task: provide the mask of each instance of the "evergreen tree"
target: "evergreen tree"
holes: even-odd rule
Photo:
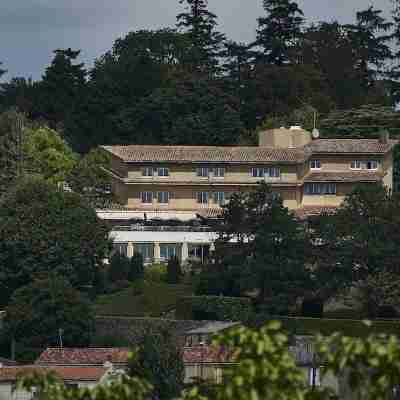
[[[13,110],[0,114],[0,196],[7,191],[10,186],[16,179],[22,175],[24,170],[23,167],[24,163],[23,156],[23,144],[25,132],[23,128],[23,115],[14,110]]]
[[[190,45],[186,60],[186,63],[191,71],[213,75],[219,70],[219,58],[221,54],[223,43],[225,39],[225,35],[220,33],[216,30],[217,22],[217,16],[208,10],[208,0],[179,0],[180,4],[186,4],[186,12],[180,13],[177,17],[177,27],[187,34]]]
[[[55,55],[50,65],[46,70],[38,89],[41,105],[41,116],[55,125],[66,121],[71,115],[78,102],[81,101],[86,82],[86,72],[82,63],[74,64],[80,53],[81,52],[70,49],[59,49],[54,51]]]
[[[9,339],[13,338],[17,343],[17,355],[24,357],[22,360],[26,362],[27,355],[32,357],[30,361],[34,360],[43,349],[49,346],[59,345],[59,335],[61,330],[64,346],[88,346],[94,327],[94,315],[91,303],[82,293],[72,287],[66,278],[52,274],[48,276],[41,276],[33,282],[18,289],[14,294],[6,310],[5,329],[6,334]]]
[[[143,278],[144,274],[143,256],[139,253],[134,253],[134,254],[130,261],[128,273],[128,280],[133,281]]]
[[[184,384],[184,367],[181,350],[176,341],[167,330],[149,332],[144,337],[135,352],[135,356],[130,363],[129,375],[139,377],[148,381],[153,387],[150,396],[146,397],[155,400],[171,400],[179,397]]]
[[[0,79],[1,77],[1,76],[5,74],[7,71],[7,70],[2,69],[1,66],[2,65],[4,64],[1,62],[0,63]]]
[[[108,282],[112,283],[120,281],[127,281],[130,267],[130,261],[125,255],[121,255],[118,251],[111,256],[110,263],[107,273],[107,278]]]
[[[356,67],[362,80],[367,87],[373,84],[376,79],[384,73],[384,68],[387,64],[393,58],[390,44],[393,36],[389,33],[393,25],[382,16],[382,10],[374,9],[372,6],[365,10],[357,12],[356,17],[356,24],[346,26],[351,41],[358,60]]]
[[[278,65],[278,66],[289,63],[294,59],[294,51],[301,36],[301,29],[303,22],[303,13],[296,2],[289,0],[263,0],[263,6],[267,16],[258,19],[257,39],[254,44],[262,49],[257,59],[264,63]]]
[[[177,257],[172,257],[168,260],[167,269],[167,274],[166,279],[167,283],[172,284],[177,284],[180,282],[182,275],[182,271],[180,261]]]

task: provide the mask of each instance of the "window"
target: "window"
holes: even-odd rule
[[[310,169],[321,169],[321,161],[319,160],[311,160],[310,163]]]
[[[218,167],[214,168],[214,177],[221,178],[223,178],[225,175],[225,168],[221,167]]]
[[[160,244],[160,258],[164,260],[168,260],[173,257],[175,257],[178,255],[177,246],[178,245],[170,244]]]
[[[225,204],[225,193],[223,192],[214,192],[213,197],[214,203],[221,205]]]
[[[378,169],[379,164],[377,160],[359,161],[361,160],[353,160],[351,163],[351,169],[358,170],[365,169],[370,170],[374,170]]]
[[[280,168],[274,167],[270,167],[265,170],[265,176],[271,178],[280,178]]]
[[[357,160],[353,160],[351,163],[351,169],[361,169],[362,165],[361,166],[361,161]]]
[[[209,193],[207,192],[198,192],[197,195],[197,202],[201,204],[207,204],[208,202],[209,197]]]
[[[259,178],[264,177],[264,170],[263,168],[255,167],[256,168],[251,168],[251,176],[255,178]]]
[[[162,168],[158,168],[158,176],[161,177],[168,177],[169,175],[169,168],[161,167]]]
[[[154,245],[151,243],[141,243],[139,244],[135,244],[135,251],[141,254],[143,258],[144,262],[150,262],[153,260],[154,254]]]
[[[142,203],[151,204],[153,201],[153,193],[151,192],[143,192],[142,191],[141,196]]]
[[[170,197],[170,193],[168,192],[158,192],[157,195],[157,199],[158,203],[167,204],[169,203]]]
[[[369,160],[371,161],[367,161],[366,166],[367,169],[370,170],[374,170],[378,169],[378,162],[375,160]]]
[[[154,171],[153,167],[145,167],[142,171],[142,175],[144,176],[151,177],[153,176]]]
[[[199,167],[201,168],[197,168],[197,176],[200,177],[208,177],[209,175],[209,168],[207,167]]]
[[[127,256],[127,253],[128,243],[114,243],[113,246],[114,253],[116,253],[122,256]]]
[[[304,187],[304,190],[305,194],[310,195],[335,195],[337,190],[336,185],[335,183],[306,183]]]

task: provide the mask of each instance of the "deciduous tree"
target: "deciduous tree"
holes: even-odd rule
[[[83,288],[93,284],[96,271],[108,255],[110,243],[108,237],[109,229],[97,217],[95,212],[80,195],[66,192],[39,178],[26,178],[20,180],[14,187],[10,187],[1,200],[0,213],[0,268],[1,304],[6,305],[11,295],[16,289],[33,281],[37,274],[57,273],[68,278],[72,285],[77,288]]]

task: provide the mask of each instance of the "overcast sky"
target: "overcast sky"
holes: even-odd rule
[[[52,57],[52,50],[60,48],[82,49],[82,61],[91,65],[94,59],[112,47],[113,41],[130,31],[140,29],[153,29],[175,25],[175,17],[182,9],[177,0],[0,0],[0,60],[9,72],[6,77],[21,76],[39,79]],[[257,17],[263,15],[262,0],[209,0],[209,8],[219,16],[220,30],[227,34],[230,39],[246,42],[253,40],[255,35]],[[331,20],[337,19],[341,22],[352,22],[356,10],[364,9],[372,5],[385,11],[386,15],[390,14],[391,0],[298,0],[299,4],[309,21]]]

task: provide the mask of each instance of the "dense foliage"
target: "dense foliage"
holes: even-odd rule
[[[76,347],[89,345],[94,328],[94,316],[90,301],[81,293],[72,287],[66,279],[55,274],[51,274],[47,276],[43,275],[33,282],[15,291],[6,310],[4,333],[9,339],[13,339],[16,343],[17,358],[36,357],[44,348],[54,346],[62,345]]]
[[[166,331],[150,332],[144,338],[137,348],[136,353],[130,364],[130,368],[129,375],[144,379],[151,383],[153,388],[151,392],[151,398],[157,400],[172,399],[178,396],[183,388],[184,374],[184,368],[181,351],[175,339]]]
[[[92,68],[85,67],[79,60],[80,50],[57,49],[41,80],[35,82],[23,77],[14,77],[0,84],[0,112],[16,107],[34,121],[46,121],[51,128],[56,129],[74,150],[85,153],[100,144],[195,144],[222,145],[240,143],[252,144],[255,130],[264,123],[271,126],[289,125],[300,122],[309,127],[309,117],[301,118],[304,109],[312,110],[311,128],[315,111],[323,120],[330,112],[351,110],[361,106],[388,107],[383,111],[382,120],[390,112],[397,117],[394,107],[400,97],[400,87],[396,79],[399,74],[400,53],[390,44],[400,40],[400,22],[398,2],[393,1],[393,15],[387,19],[379,9],[372,6],[355,12],[353,23],[342,24],[337,21],[324,21],[312,24],[296,2],[291,0],[262,0],[264,13],[257,19],[258,26],[254,40],[249,43],[235,43],[219,31],[218,16],[211,12],[207,0],[179,0],[182,10],[177,17],[176,27],[134,31],[116,40],[112,48],[96,60]],[[328,127],[336,124],[335,134],[349,136],[361,134],[335,123],[335,114],[330,114]],[[374,121],[380,120],[379,111]],[[0,75],[5,71],[1,64]],[[381,129],[383,121],[376,124]]]
[[[338,398],[338,394],[332,386],[310,386],[304,373],[296,364],[295,360],[289,350],[289,339],[281,330],[279,323],[273,322],[258,330],[253,330],[240,327],[231,329],[216,339],[215,344],[230,350],[235,363],[226,369],[224,382],[206,390],[202,387],[195,386],[183,392],[179,398],[187,400],[246,400],[250,398],[266,400],[325,400]],[[340,377],[349,395],[368,400],[386,400],[395,398],[395,393],[400,377],[400,364],[399,341],[397,336],[371,335],[364,339],[350,338],[337,333],[331,336],[317,339],[316,348],[319,360],[323,360],[322,379],[329,374]],[[63,400],[69,399],[118,400],[132,399],[141,400],[149,397],[152,388],[148,384],[140,371],[134,370],[135,378],[117,377],[106,385],[100,385],[93,389],[66,388],[53,374],[47,377],[37,373],[29,375],[20,379],[17,389],[36,387],[42,399]],[[170,392],[170,386],[163,393],[178,396],[178,392]],[[156,363],[147,365],[150,372]],[[157,354],[149,352],[154,355],[153,359],[157,359]]]
[[[26,178],[22,179],[2,197],[0,209],[0,268],[1,304],[5,305],[12,294],[16,289],[30,283],[41,273],[47,274],[52,272],[65,276],[75,288],[84,288],[93,285],[97,271],[106,257],[109,249],[108,228],[98,220],[95,212],[79,194],[65,192],[40,178]]]

